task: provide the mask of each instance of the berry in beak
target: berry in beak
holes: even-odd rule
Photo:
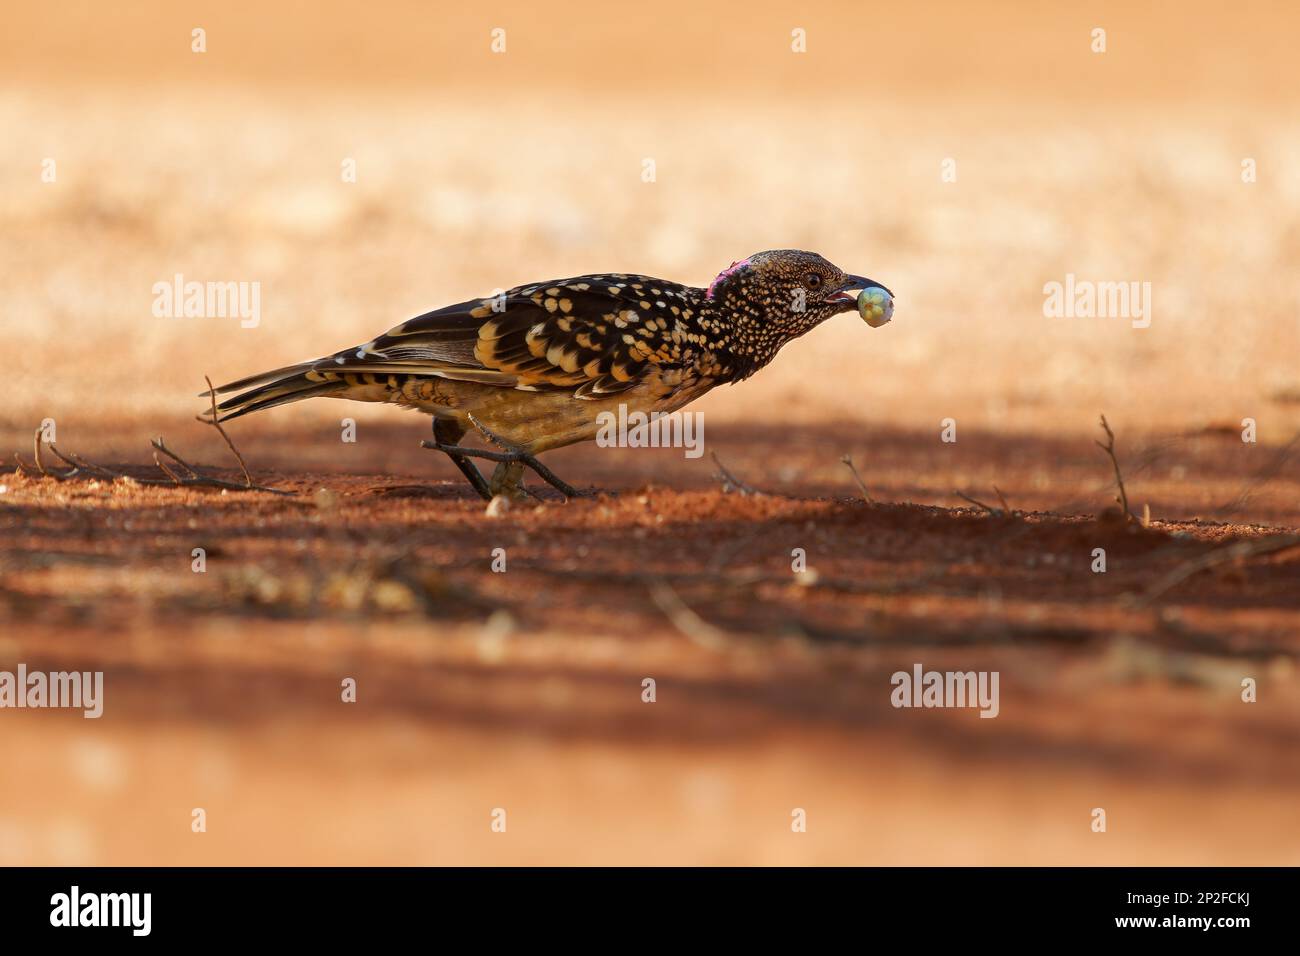
[[[894,303],[893,294],[886,288],[873,280],[858,276],[849,276],[847,285],[827,298],[832,302],[855,302],[860,315],[869,326],[877,328],[888,323],[892,318]]]

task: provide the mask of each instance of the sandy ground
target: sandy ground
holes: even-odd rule
[[[620,22],[603,8],[502,7],[511,52],[492,60],[484,20],[390,4],[363,23],[343,4],[301,21],[236,5],[148,8],[105,21],[79,4],[24,10],[0,47],[0,124],[9,134],[0,192],[0,322],[7,368],[0,432],[0,668],[104,670],[106,715],[0,710],[0,863],[1300,863],[1297,793],[1300,476],[1290,442],[1299,430],[1300,185],[1287,43],[1296,26],[1262,4],[1226,14],[1063,7],[1052,13],[936,5],[870,20],[856,6],[809,7],[810,53],[794,57],[785,8],[760,4],[727,25],[685,5]],[[532,279],[621,269],[704,283],[735,258],[784,245],[814,249],[898,293],[895,322],[875,331],[847,315],[795,343],[754,380],[703,398],[706,451],[568,448],[546,460],[591,496],[565,504],[553,495],[490,519],[443,457],[419,449],[428,422],[400,410],[318,401],[246,418],[229,428],[257,479],[291,497],[36,476],[31,432],[52,418],[60,447],[140,478],[158,478],[148,441],[155,435],[210,474],[239,477],[221,438],[194,419],[205,374],[218,382],[360,342],[424,309]],[[1000,672],[1000,715],[890,707],[890,675],[920,662],[928,669]],[[1152,321],[1044,317],[1043,284],[1078,278],[1152,283]],[[154,317],[152,286],[174,277],[261,283],[261,319]],[[1146,529],[1115,519],[1112,464],[1096,443],[1102,412],[1115,430],[1127,492]],[[214,39],[206,59],[188,53],[189,27],[203,21]],[[1086,52],[1094,17],[1110,28],[1110,53]],[[866,503],[840,456],[851,454],[874,502]],[[713,454],[758,494],[719,480]],[[356,418],[357,442],[341,442],[341,418]],[[207,833],[190,832],[193,808],[207,810]],[[1258,703],[1240,701],[1245,677],[1258,681]],[[1258,182],[1241,182],[1244,157],[1257,160]],[[956,420],[957,442],[940,441],[942,419]]]

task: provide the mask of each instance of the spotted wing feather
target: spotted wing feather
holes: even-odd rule
[[[523,390],[569,389],[578,398],[595,399],[619,393],[636,385],[652,365],[672,365],[681,361],[682,323],[691,316],[697,290],[642,276],[593,275],[516,287],[494,298],[469,300],[410,319],[364,345],[317,360],[242,379],[217,388],[218,394],[246,390],[218,405],[226,417],[327,392],[330,385],[339,390],[348,382],[378,385],[393,375],[427,376]]]
[[[578,398],[616,394],[637,384],[649,366],[672,361],[672,351],[664,348],[684,310],[689,314],[690,290],[658,280],[618,275],[595,275],[518,287],[492,299],[474,300],[421,316],[400,325],[363,349],[395,358],[418,349],[439,353],[445,361],[453,348],[456,358],[466,362],[468,346],[474,366],[511,378],[512,387],[524,389],[571,389]],[[447,369],[443,377],[459,378],[459,369]]]

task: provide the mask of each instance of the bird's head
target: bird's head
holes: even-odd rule
[[[732,350],[746,352],[761,365],[770,359],[780,347],[839,313],[858,310],[859,295],[867,289],[884,290],[883,300],[874,310],[861,312],[870,325],[883,325],[892,313],[893,296],[888,289],[873,280],[845,272],[816,253],[797,250],[775,250],[757,253],[724,269],[710,285],[705,296],[719,313],[728,317],[741,333],[733,339]]]

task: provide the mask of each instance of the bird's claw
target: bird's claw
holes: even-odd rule
[[[533,470],[539,477],[557,490],[568,499],[580,497],[580,493],[557,475],[530,453],[517,449],[499,452],[469,448],[437,442],[421,441],[422,447],[442,451],[455,459],[466,457],[480,458],[499,463],[507,463],[518,462]],[[510,448],[499,437],[485,431],[484,435],[502,447]],[[481,488],[479,493],[490,500],[491,493],[485,494]],[[479,423],[475,422],[475,426],[483,430]]]
[[[540,477],[559,491],[568,500],[579,496],[577,490],[554,474],[548,467],[544,465],[532,454],[523,450],[495,432],[482,422],[472,413],[467,413],[468,420],[486,439],[501,449],[507,457],[497,460],[511,462],[517,462],[530,468]]]

